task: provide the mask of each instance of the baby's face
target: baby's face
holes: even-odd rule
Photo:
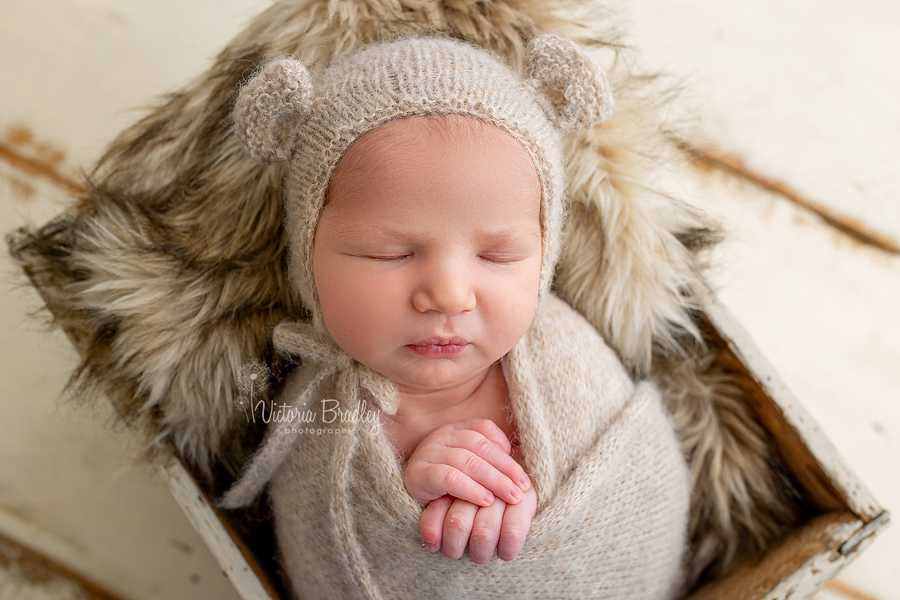
[[[502,130],[459,115],[434,118],[411,117],[388,123],[364,135],[350,147],[335,172],[328,199],[317,226],[314,243],[314,275],[325,325],[336,342],[357,360],[393,380],[403,393],[448,389],[489,368],[521,339],[533,319],[539,289],[542,249],[540,222],[541,187],[532,160],[521,145]]]

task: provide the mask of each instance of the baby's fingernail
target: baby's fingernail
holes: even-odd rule
[[[510,494],[513,498],[514,499],[518,500],[521,496],[521,492],[518,487],[514,487],[510,489]]]
[[[438,549],[436,544],[430,542],[425,544],[426,548],[431,552],[435,552]]]
[[[519,479],[520,486],[523,491],[527,489],[530,485],[530,480],[527,475],[523,474]]]
[[[486,492],[485,499],[485,501],[487,505],[491,505],[494,501],[494,497],[492,493],[490,492]]]

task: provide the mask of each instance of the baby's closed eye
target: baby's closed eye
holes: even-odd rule
[[[531,255],[520,253],[516,254],[512,253],[483,253],[478,256],[483,261],[495,264],[511,264],[519,262],[529,257]]]
[[[410,257],[410,254],[389,254],[385,255],[365,255],[361,258],[365,258],[378,261],[397,261],[406,259]]]

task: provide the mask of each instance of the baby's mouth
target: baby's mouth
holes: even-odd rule
[[[451,358],[457,356],[463,352],[469,342],[462,338],[457,337],[449,338],[432,337],[406,346],[413,354],[422,358]]]

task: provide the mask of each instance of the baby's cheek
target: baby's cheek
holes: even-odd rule
[[[358,272],[346,272],[345,276],[337,277],[330,275],[322,277],[322,287],[319,292],[322,314],[329,332],[338,344],[353,357],[367,364],[369,352],[377,351],[384,338],[397,329],[397,306],[396,290],[383,278],[374,278]]]
[[[539,268],[524,270],[515,277],[502,281],[493,282],[489,300],[493,310],[502,316],[502,321],[511,335],[523,335],[530,324],[535,314],[540,282]]]

